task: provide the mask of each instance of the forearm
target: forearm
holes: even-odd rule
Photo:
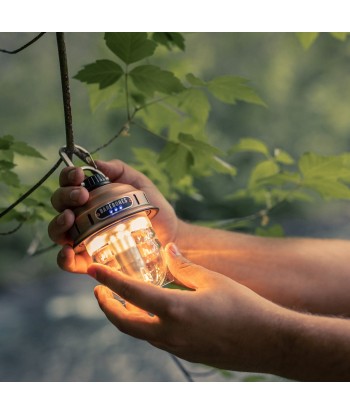
[[[290,311],[288,316],[285,317],[283,322],[279,322],[279,326],[276,330],[275,338],[271,335],[275,359],[272,364],[272,370],[265,371],[287,378],[303,381],[350,381],[350,321],[346,319],[308,315]]]
[[[350,263],[349,259],[350,247],[350,241],[292,238],[266,238],[219,230],[210,229],[181,222],[179,235],[182,235],[177,242],[179,247],[186,256],[194,262],[223,274],[245,285],[264,297],[284,306],[313,313],[350,315]]]

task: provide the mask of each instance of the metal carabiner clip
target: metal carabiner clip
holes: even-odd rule
[[[74,145],[73,155],[74,154],[75,155],[81,160],[87,164],[87,166],[80,167],[84,170],[86,170],[90,171],[94,173],[100,174],[106,177],[97,167],[90,153],[84,148],[78,145]],[[68,167],[75,167],[74,163],[72,161],[68,156],[67,152],[67,148],[66,146],[59,148],[59,154],[61,158]]]
[[[90,166],[96,169],[97,169],[97,167],[90,153],[84,148],[80,146],[74,144],[74,148],[73,153],[74,154],[81,160],[86,163]],[[62,159],[67,166],[74,166],[73,162],[72,162],[68,156],[67,152],[67,148],[66,146],[59,148],[59,154]]]

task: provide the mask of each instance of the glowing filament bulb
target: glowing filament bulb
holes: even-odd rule
[[[157,238],[150,221],[145,212],[141,212],[124,219],[106,228],[91,236],[86,242],[86,250],[95,262],[101,263],[123,272],[135,278],[151,282],[156,285],[162,285],[164,281],[166,273],[166,268],[161,245]]]

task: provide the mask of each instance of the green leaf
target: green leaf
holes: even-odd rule
[[[14,140],[13,136],[7,135],[6,136],[0,137],[0,150],[8,150],[12,144]]]
[[[217,155],[222,153],[221,150],[217,149],[218,148],[212,146],[209,144],[199,140],[196,140],[192,135],[183,133],[180,133],[178,137],[179,141],[185,145],[197,157],[200,156],[208,157],[210,155]]]
[[[125,108],[125,90],[122,83],[119,83],[102,89],[101,90],[98,84],[94,84],[88,85],[89,99],[90,107],[93,114],[99,109],[104,109],[108,110],[112,108]]]
[[[310,178],[303,181],[303,186],[308,188],[317,192],[326,199],[346,199],[346,200],[350,199],[350,190],[345,184],[335,181],[331,179],[319,178]]]
[[[299,160],[299,168],[305,179],[312,178],[320,178],[331,179],[335,181],[340,179],[345,180],[350,180],[350,153],[345,153],[340,155],[332,156],[324,156],[309,152],[302,155]]]
[[[279,149],[275,149],[274,152],[274,157],[276,161],[282,164],[291,165],[295,163],[295,161],[286,151]]]
[[[334,156],[323,156],[313,153],[304,153],[299,160],[299,168],[303,176],[302,185],[306,188],[308,188],[317,192],[323,197],[327,199],[349,199],[350,195],[350,188],[342,182],[350,182],[350,153],[345,153]]]
[[[119,33],[105,33],[104,37],[107,47],[125,63],[130,64],[141,60],[152,55],[156,49],[157,45],[154,41],[147,39],[147,33],[139,32],[121,32]]]
[[[14,141],[11,147],[12,150],[16,153],[22,155],[31,157],[40,158],[46,160],[46,159],[41,153],[31,146],[24,142],[18,141]]]
[[[282,186],[288,184],[296,184],[296,185],[300,184],[301,180],[300,174],[296,172],[278,172],[276,175],[270,176],[266,178],[262,179],[259,180],[259,185],[266,186]]]
[[[104,59],[102,60],[98,60],[94,63],[86,65],[83,69],[78,72],[73,78],[77,79],[88,84],[99,84],[100,89],[105,88],[115,83],[120,79],[124,72],[120,65],[110,60]]]
[[[289,193],[286,197],[286,201],[287,200],[291,202],[293,201],[297,201],[308,202],[309,203],[314,201],[314,197],[312,197],[309,193],[307,189],[300,189],[298,190],[294,190],[290,192]]]
[[[164,171],[162,165],[158,162],[159,154],[147,148],[131,148],[137,162],[134,166],[152,180],[157,186],[161,192],[166,198],[173,199],[174,197],[171,191],[170,186],[169,179],[168,175]]]
[[[330,35],[335,38],[341,41],[345,41],[348,35],[348,32],[331,32]]]
[[[6,214],[6,215],[1,218],[1,223],[6,223],[15,220],[19,222],[25,222],[28,218],[28,213],[26,212],[21,212],[15,209],[13,209]],[[0,207],[0,212],[3,212],[8,206],[4,207]]]
[[[242,101],[255,104],[266,106],[264,102],[257,94],[252,88],[247,85],[248,80],[244,78],[235,76],[226,75],[214,79],[207,83],[208,89],[216,98],[225,103],[234,104],[238,101]]]
[[[0,160],[0,170],[7,171],[12,169],[17,165],[13,163],[13,162],[5,160]]]
[[[181,143],[168,142],[165,147],[161,152],[159,158],[159,162],[164,162],[170,175],[172,176],[175,182],[177,182],[188,173],[190,168],[194,163],[194,158],[192,152]]]
[[[184,51],[185,49],[185,40],[183,36],[179,33],[175,32],[155,32],[157,33],[153,33],[152,38],[157,43],[165,46],[170,50],[175,46],[179,48],[180,50]]]
[[[253,138],[243,138],[239,140],[239,142],[229,149],[229,153],[232,154],[239,152],[256,152],[264,154],[267,157],[269,157],[269,151],[267,146],[260,140]]]
[[[259,180],[272,176],[278,173],[279,171],[278,165],[273,161],[271,160],[267,160],[259,163],[255,166],[251,173],[249,181],[249,187],[251,187],[255,185]]]
[[[1,171],[0,172],[0,182],[2,182],[11,187],[18,187],[20,186],[20,182],[18,177],[17,174],[11,171],[5,171],[7,172]]]
[[[191,73],[190,73],[186,75],[186,78],[189,83],[194,86],[205,87],[207,86],[207,83],[203,81]]]
[[[311,46],[315,41],[318,38],[319,34],[318,32],[297,32],[296,35],[303,48],[306,50],[310,48]]]
[[[132,70],[129,74],[135,86],[141,91],[151,96],[157,91],[167,94],[177,93],[183,91],[184,87],[179,80],[172,72],[163,70],[156,66],[152,65],[140,65]]]
[[[193,88],[189,88],[182,92],[178,96],[178,104],[181,109],[185,110],[188,115],[196,122],[197,127],[199,123],[203,128],[208,120],[210,109],[210,104],[208,100],[207,96],[203,91]]]

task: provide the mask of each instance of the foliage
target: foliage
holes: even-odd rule
[[[16,155],[34,158],[45,159],[45,157],[36,149],[24,142],[15,140],[11,135],[0,137],[0,180],[7,189],[6,189],[10,197],[17,199],[20,195],[26,191],[26,186],[20,183],[18,175],[14,171],[15,165],[14,160]],[[1,219],[4,222],[14,221],[31,223],[37,220],[47,220],[52,217],[53,210],[49,203],[51,195],[51,191],[43,185],[37,192],[35,198],[29,197],[23,201],[23,205],[11,211]],[[8,207],[3,205],[0,209],[2,212]]]
[[[215,226],[227,229],[243,228],[252,222],[255,233],[262,236],[281,237],[285,234],[283,228],[279,223],[271,223],[271,217],[275,208],[287,202],[316,202],[321,198],[325,200],[350,200],[350,153],[326,155],[308,151],[296,156],[287,148],[276,148],[260,138],[244,135],[226,148],[220,143],[220,139],[214,140],[213,133],[208,126],[213,107],[218,104],[236,111],[239,105],[256,105],[269,111],[267,100],[257,92],[248,79],[238,74],[221,74],[217,76],[208,76],[192,71],[182,72],[161,64],[181,60],[181,55],[186,49],[186,39],[181,33],[105,33],[104,38],[105,55],[83,66],[73,78],[88,86],[91,110],[95,113],[98,109],[111,110],[121,109],[123,113],[123,127],[114,139],[125,138],[133,153],[133,165],[152,179],[167,198],[173,202],[185,198],[205,202],[198,183],[214,176],[219,182],[223,177],[240,179],[232,183],[230,193],[225,200],[238,202],[248,200],[256,211],[241,218],[232,217],[211,222],[201,222],[207,226]],[[42,161],[46,158],[34,147],[9,135],[0,136],[0,182],[3,195],[1,212],[26,192],[30,186],[23,183],[16,171],[16,160],[21,157]],[[0,219],[7,230],[8,222],[16,224],[42,222],[46,224],[55,214],[49,203],[53,187],[41,186],[33,194]],[[323,34],[309,32],[295,35],[304,50],[310,49]],[[132,138],[141,130],[154,145],[137,146]],[[348,33],[329,33],[333,40],[346,41]],[[244,381],[260,381],[266,379],[260,376],[247,376]]]
[[[328,156],[312,153],[304,153],[296,159],[286,150],[279,148],[270,148],[263,140],[252,137],[241,138],[226,150],[213,144],[207,127],[214,100],[230,106],[241,102],[267,107],[265,102],[244,77],[230,74],[222,75],[207,80],[196,74],[188,73],[182,76],[157,64],[164,53],[171,54],[185,52],[186,44],[184,36],[179,33],[134,33],[105,33],[104,40],[106,50],[113,54],[113,59],[102,57],[80,69],[74,78],[89,86],[91,110],[95,110],[102,105],[106,108],[121,108],[125,110],[125,127],[120,135],[132,136],[135,129],[141,129],[157,142],[157,148],[136,147],[130,142],[134,158],[134,166],[149,176],[169,200],[174,201],[185,195],[196,200],[204,200],[196,184],[199,179],[215,175],[235,177],[239,172],[240,158],[243,153],[250,155],[252,162],[248,177],[242,188],[233,188],[227,199],[236,201],[250,199],[257,207],[257,213],[247,216],[247,220],[260,219],[256,232],[261,235],[280,236],[284,233],[279,224],[268,227],[270,212],[277,206],[287,201],[314,201],[317,195],[327,200],[350,198],[348,166],[350,162],[350,153]],[[45,159],[36,149],[9,136],[0,138],[0,181],[5,184],[8,204],[26,190],[26,186],[21,184],[15,171],[14,154]],[[53,213],[49,203],[50,188],[42,188],[1,220],[6,221],[26,221],[47,220]],[[309,49],[320,33],[296,33],[303,48]],[[346,39],[348,33],[330,33],[332,37],[342,41]],[[223,227],[230,228],[236,222],[228,220]]]
[[[321,34],[317,32],[300,32],[296,34],[298,39],[303,47],[305,49],[309,49],[319,36]],[[348,33],[344,32],[331,32],[330,35],[336,39],[343,41],[347,39]]]

